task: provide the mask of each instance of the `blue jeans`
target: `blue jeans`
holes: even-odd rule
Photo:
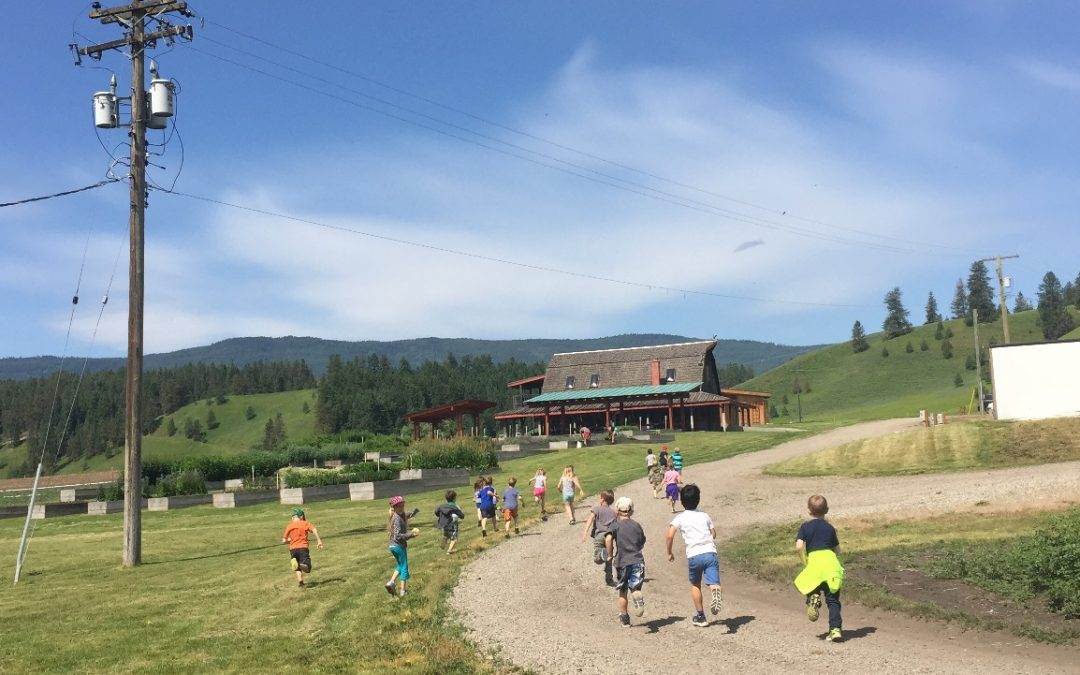
[[[811,596],[819,592],[823,592],[825,597],[825,602],[827,606],[829,615],[829,625],[830,629],[838,629],[842,628],[840,592],[832,593],[829,589],[827,582],[823,582],[817,589],[811,593]]]

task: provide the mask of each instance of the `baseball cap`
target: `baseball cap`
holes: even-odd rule
[[[631,513],[633,510],[633,502],[629,497],[623,496],[616,500],[615,507],[618,512],[627,513]]]
[[[293,515],[299,517],[304,517],[305,513],[303,509],[298,507],[293,510]]]

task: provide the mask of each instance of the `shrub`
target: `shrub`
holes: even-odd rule
[[[883,346],[881,351],[881,355],[883,358],[887,358],[889,356],[889,352],[887,348],[888,347]]]
[[[150,494],[155,497],[167,497],[185,495],[207,494],[205,478],[199,471],[190,470],[164,475],[150,490]]]
[[[945,359],[951,359],[953,355],[953,351],[951,341],[948,339],[944,339],[941,343],[941,348],[942,354]]]
[[[954,386],[959,388],[963,386],[964,383],[961,375],[958,371],[954,378]]]
[[[920,343],[920,351],[928,351],[929,347],[928,343],[924,338]]]
[[[911,354],[909,353],[913,353],[914,349],[913,344],[909,341],[908,341],[905,347],[905,352]]]
[[[411,468],[464,468],[473,471],[481,471],[498,465],[498,459],[495,445],[491,440],[480,438],[454,438],[452,439],[427,439],[415,442],[409,448],[406,455],[405,464]]]
[[[368,463],[360,463],[333,469],[297,468],[291,468],[281,471],[282,484],[288,488],[300,488],[397,479],[402,466],[398,464]]]

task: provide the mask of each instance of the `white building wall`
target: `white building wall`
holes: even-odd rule
[[[1080,341],[1061,342],[1025,345],[994,346],[989,349],[992,372],[994,414],[999,419],[1034,419],[1080,415]]]

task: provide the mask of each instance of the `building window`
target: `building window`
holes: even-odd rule
[[[590,376],[590,388],[597,388],[599,385],[599,373],[595,373]]]
[[[575,376],[566,376],[566,389],[573,389],[575,382]]]
[[[676,375],[676,369],[672,368],[667,368],[666,381],[669,382],[674,382]]]

